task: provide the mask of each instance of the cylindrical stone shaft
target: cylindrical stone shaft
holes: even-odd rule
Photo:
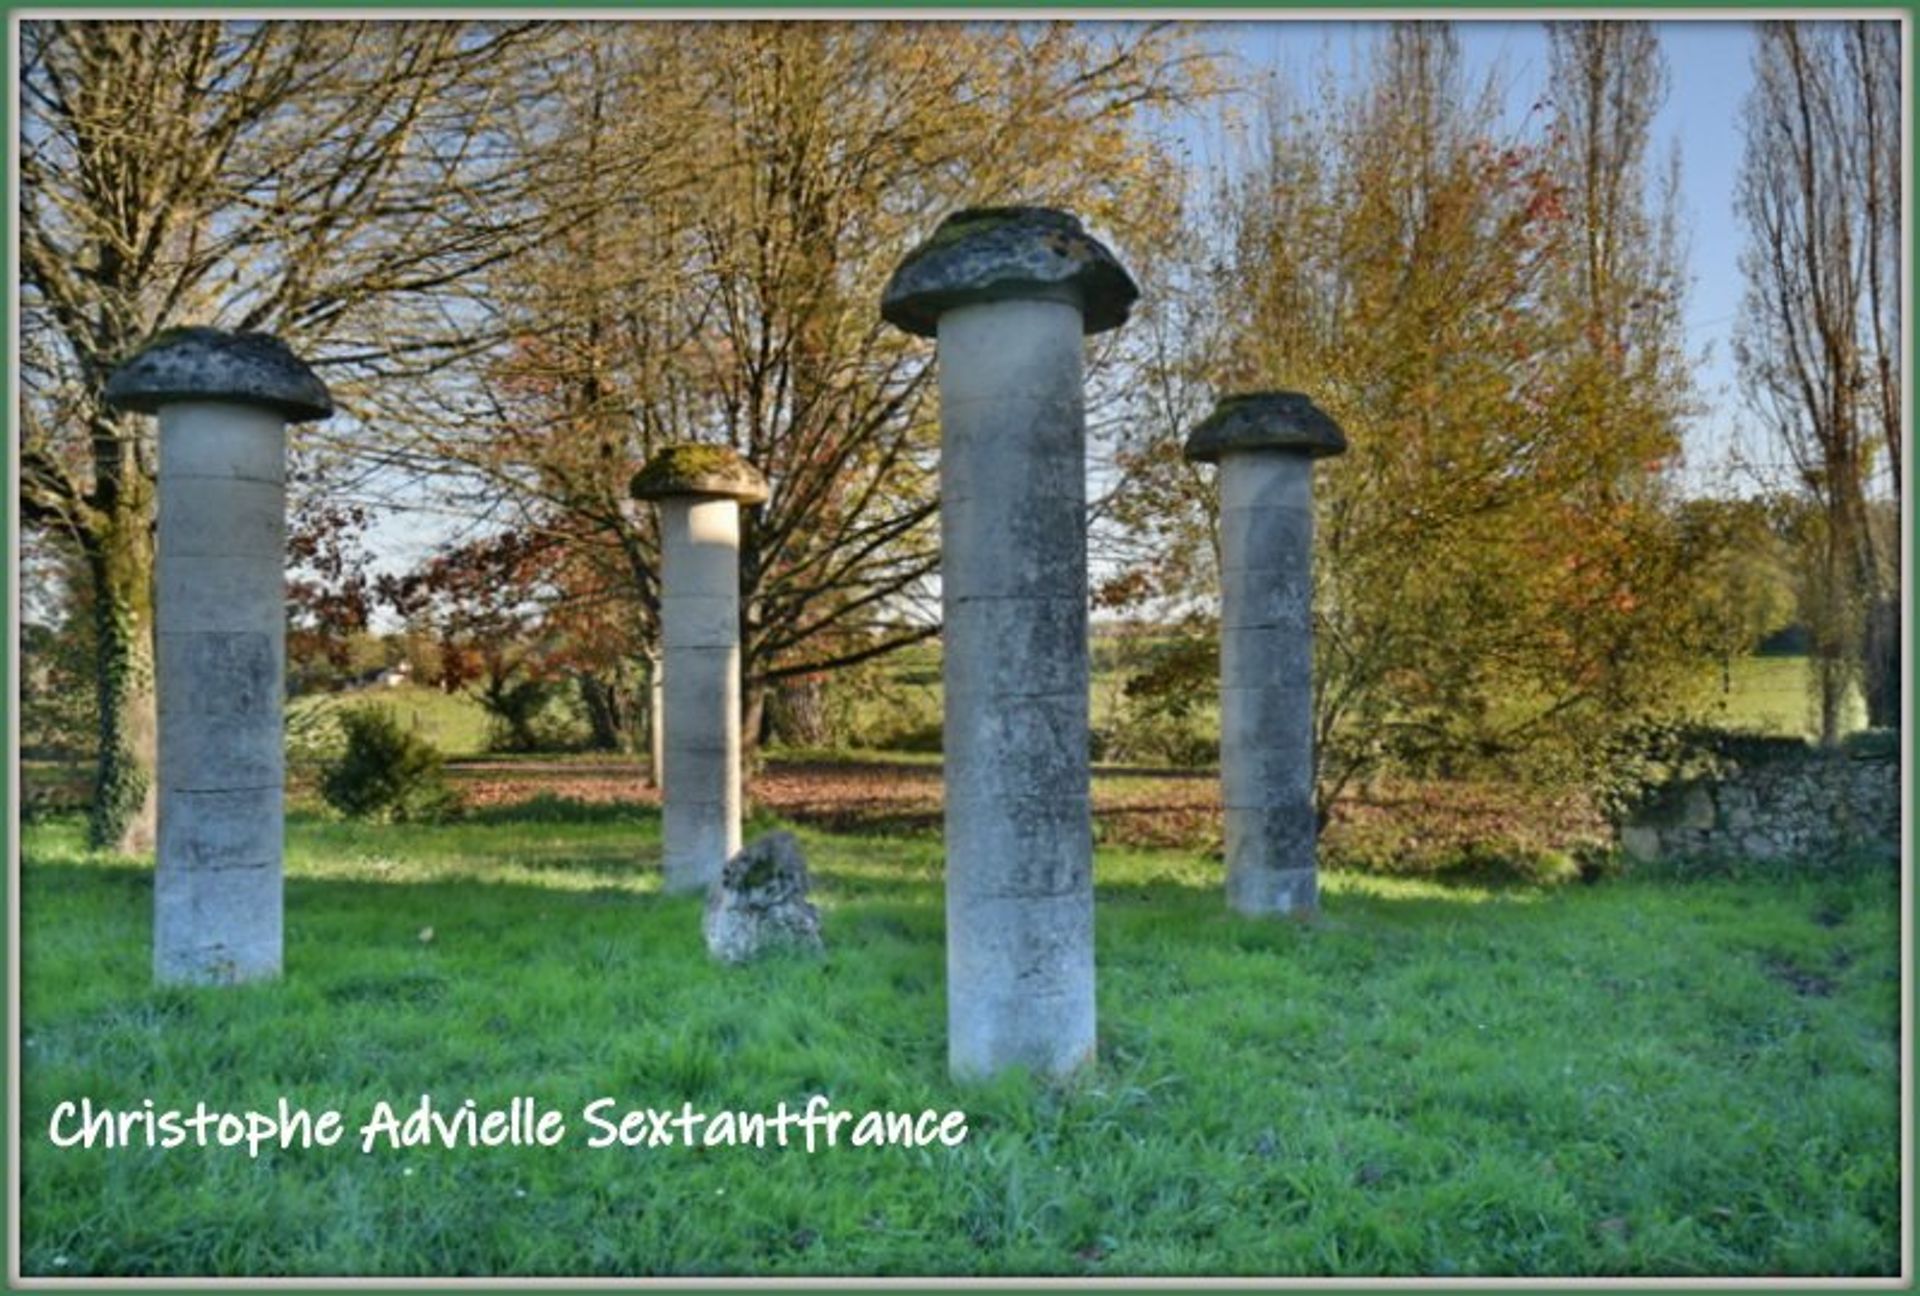
[[[1081,307],[1069,292],[1054,300],[1014,299],[959,306],[940,315],[937,335],[942,431],[941,464],[945,805],[950,1067],[957,1076],[981,1076],[1018,1064],[1044,1074],[1063,1074],[1091,1059],[1096,1044],[1088,736],[1087,596]]]
[[[154,970],[161,982],[233,982],[278,975],[282,963],[283,719],[285,612],[285,417],[261,406],[196,401],[167,404],[159,410],[156,621],[159,840],[155,880]]]
[[[1346,440],[1338,425],[1301,392],[1261,391],[1228,396],[1191,432],[1184,449],[1187,460],[1218,464],[1222,582],[1221,675],[1221,753],[1228,897],[1233,909],[1250,914],[1310,913],[1317,905],[1314,728],[1312,680],[1313,461],[1345,452]]]
[[[159,836],[155,879],[154,970],[160,982],[221,983],[275,976],[282,963],[284,598],[286,425],[328,417],[335,409],[324,383],[278,338],[254,332],[191,327],[162,330],[114,371],[102,391],[110,407],[159,417],[155,609]]]
[[[1279,449],[1225,452],[1219,461],[1222,584],[1221,747],[1228,899],[1234,909],[1251,914],[1311,912],[1317,905],[1313,746],[1311,594],[1312,556],[1311,458]]]
[[[1068,212],[1038,207],[990,207],[955,212],[899,265],[882,295],[882,318],[912,334],[936,338],[942,432],[941,499],[949,1065],[956,1078],[976,1078],[1014,1067],[1059,1077],[1093,1060],[1095,1049],[1094,935],[1089,767],[1083,336],[1123,325],[1139,291],[1117,259]]]
[[[738,564],[740,503],[730,498],[677,496],[658,499],[662,560],[661,624],[664,647],[663,820],[665,889],[674,893],[704,891],[717,880],[727,860],[741,848],[741,728]]]

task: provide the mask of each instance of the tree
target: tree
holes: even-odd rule
[[[994,201],[1059,202],[1135,242],[1166,238],[1174,183],[1132,121],[1143,108],[1194,92],[1196,63],[1170,25],[778,23],[583,27],[568,58],[573,71],[532,148],[551,200],[587,212],[569,234],[492,276],[490,300],[512,323],[515,341],[479,367],[457,416],[423,429],[420,453],[479,476],[512,505],[519,525],[595,552],[603,575],[632,591],[633,654],[646,655],[656,632],[658,565],[651,510],[632,508],[625,493],[630,473],[663,443],[697,440],[736,448],[771,479],[772,498],[742,519],[743,696],[750,740],[770,686],[857,664],[929,636],[938,629],[926,582],[938,566],[933,531],[936,426],[928,397],[929,348],[882,324],[875,306],[888,273],[954,207]]]
[[[1897,724],[1898,625],[1882,611],[1897,588],[1898,555],[1875,543],[1869,503],[1878,463],[1884,461],[1886,489],[1897,499],[1900,487],[1899,354],[1899,27],[1891,22],[1806,23],[1787,21],[1760,25],[1738,202],[1750,229],[1743,262],[1747,283],[1735,352],[1751,404],[1770,436],[1785,450],[1800,485],[1820,506],[1820,525],[1812,534],[1805,609],[1813,636],[1822,741],[1837,742],[1848,686],[1863,675],[1873,724]]]
[[[1500,131],[1495,90],[1467,87],[1452,32],[1442,23],[1398,23],[1382,37],[1358,85],[1346,93],[1328,76],[1312,104],[1273,96],[1257,151],[1218,196],[1224,254],[1203,270],[1220,318],[1197,331],[1207,349],[1176,359],[1175,387],[1202,375],[1217,392],[1277,386],[1307,391],[1345,427],[1351,451],[1316,468],[1315,706],[1322,813],[1348,783],[1384,766],[1444,774],[1480,769],[1540,780],[1578,775],[1603,734],[1656,704],[1695,660],[1683,538],[1657,477],[1677,446],[1676,347],[1634,305],[1633,293],[1671,278],[1632,231],[1644,221],[1633,169],[1645,148],[1626,139],[1645,125],[1607,118],[1605,151]],[[1154,570],[1163,599],[1211,595],[1214,559],[1190,543],[1211,534],[1212,491],[1194,492],[1190,469],[1176,461],[1181,424],[1154,424],[1130,457],[1163,507],[1194,501],[1203,512],[1187,524],[1158,523],[1157,537],[1177,542]],[[1593,170],[1591,190],[1572,191],[1571,172]],[[1600,113],[1619,77],[1603,66]],[[1579,90],[1561,84],[1567,120]]]
[[[84,563],[76,549],[60,535],[24,536],[20,555],[23,597],[21,610],[18,733],[21,753],[29,758],[74,760],[91,756],[93,736],[98,729],[91,686],[94,679],[92,613]]]
[[[493,726],[492,744],[502,750],[529,751],[544,745],[535,724],[565,677],[564,646],[546,614],[553,575],[566,553],[550,539],[506,532],[447,550],[403,576],[381,578],[378,592],[415,630],[428,630],[441,646],[440,677],[444,688],[464,687],[488,714]]]
[[[319,495],[301,495],[288,521],[287,554],[293,571],[287,583],[288,619],[286,641],[289,692],[300,692],[325,679],[336,677],[352,668],[355,643],[369,634],[373,590],[368,575],[370,559],[362,537],[369,518],[365,507],[333,502]]]
[[[1722,695],[1731,695],[1733,661],[1755,650],[1770,635],[1789,626],[1797,610],[1791,539],[1797,518],[1807,513],[1805,499],[1793,496],[1757,497],[1739,499],[1704,497],[1687,501],[1681,510],[1687,546],[1699,565],[1700,617],[1705,638],[1719,664]]]
[[[21,24],[20,247],[23,405],[19,422],[22,517],[27,527],[60,529],[84,554],[95,610],[99,747],[90,836],[96,845],[138,850],[152,842],[154,716],[152,690],[153,439],[150,421],[109,411],[100,394],[111,370],[158,329],[189,322],[275,330],[318,361],[353,408],[357,381],[426,372],[477,343],[465,324],[450,324],[435,297],[447,285],[506,255],[531,232],[514,192],[520,177],[482,146],[491,118],[502,109],[501,74],[530,32],[524,25],[375,22],[31,21]]]
[[[1682,421],[1692,412],[1693,383],[1682,318],[1685,256],[1678,225],[1678,158],[1671,159],[1656,204],[1649,164],[1652,122],[1667,94],[1667,64],[1647,23],[1614,20],[1551,23],[1548,103],[1554,112],[1547,153],[1567,227],[1557,310],[1578,329],[1562,398],[1563,416],[1590,424],[1589,436],[1611,442],[1626,474],[1598,473],[1591,484],[1602,498],[1659,482],[1647,464],[1667,461],[1679,451]]]

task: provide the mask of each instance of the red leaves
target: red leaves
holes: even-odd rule
[[[296,506],[290,525],[287,545],[290,564],[295,573],[286,586],[291,615],[287,650],[295,662],[323,659],[336,668],[345,668],[351,656],[351,637],[367,629],[374,599],[365,568],[369,558],[359,541],[370,515],[364,506],[307,498]]]

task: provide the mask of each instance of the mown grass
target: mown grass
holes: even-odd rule
[[[318,730],[331,715],[347,708],[375,705],[389,710],[401,725],[434,745],[442,754],[457,757],[481,754],[487,751],[490,731],[488,714],[474,698],[464,693],[449,694],[437,688],[408,684],[395,687],[375,687],[347,693],[309,694],[292,700],[287,707],[288,731],[298,753],[302,735],[312,732],[311,744],[317,751],[330,749],[338,740]]]
[[[1735,659],[1724,679],[1717,668],[1703,673],[1688,702],[1720,727],[1777,736],[1810,737],[1818,731],[1811,699],[1809,660],[1803,656],[1752,656]],[[938,644],[919,645],[888,659],[885,688],[857,698],[849,706],[848,721],[852,731],[864,735],[913,732],[924,749],[936,753],[941,690]],[[1096,729],[1107,729],[1121,720],[1128,669],[1122,665],[1129,652],[1139,658],[1142,649],[1115,640],[1095,638],[1090,688],[1090,721]],[[1218,729],[1217,707],[1209,696],[1199,706],[1195,721],[1204,734]],[[1865,727],[1864,706],[1856,698],[1845,726],[1850,730]],[[928,734],[936,741],[926,748]],[[857,749],[844,754],[858,757]]]
[[[1725,728],[1775,736],[1811,738],[1818,735],[1818,719],[1812,692],[1812,664],[1806,656],[1753,656],[1737,659],[1724,682],[1717,670],[1703,677],[1696,702],[1717,725]],[[1843,716],[1843,731],[1851,732],[1867,726],[1864,699],[1855,691]]]
[[[650,810],[546,801],[447,826],[359,827],[296,814],[290,830],[286,976],[276,984],[219,990],[156,990],[148,978],[150,873],[134,861],[85,853],[72,820],[30,824],[24,836],[23,1270],[29,1274],[1064,1274],[1887,1274],[1899,1270],[1898,884],[1884,873],[1490,891],[1332,874],[1315,924],[1245,921],[1223,911],[1215,864],[1187,853],[1103,851],[1098,859],[1101,1063],[1082,1085],[1056,1089],[1018,1075],[970,1088],[946,1079],[939,844],[806,833],[830,955],[723,969],[703,957],[696,903],[657,893],[658,819]],[[306,1151],[57,1149],[46,1138],[56,1102],[268,1107],[280,1096],[360,1122],[378,1099],[409,1107],[425,1091],[444,1108],[529,1094],[567,1114],[574,1136],[558,1148],[358,1151],[357,1140]],[[970,1137],[954,1150],[587,1150],[577,1113],[586,1102],[762,1110],[821,1091],[842,1108],[965,1109]]]

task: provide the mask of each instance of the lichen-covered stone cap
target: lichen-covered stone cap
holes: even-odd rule
[[[912,251],[895,271],[882,294],[881,314],[890,323],[917,336],[936,337],[938,316],[954,307],[981,302],[1016,299],[1071,287],[1080,298],[1086,335],[1123,325],[1140,291],[1110,250],[1089,235],[1076,217],[1066,212],[1044,207],[1016,206],[965,209],[947,218],[928,240]]]
[[[1317,458],[1344,454],[1348,444],[1339,426],[1303,393],[1284,391],[1265,391],[1230,395],[1220,400],[1211,414],[1190,434],[1183,451],[1189,461],[1215,462],[1228,451],[1268,449],[1286,450]]]
[[[274,410],[294,423],[329,417],[335,410],[326,385],[278,337],[258,332],[236,332],[206,327],[164,329],[114,371],[105,388],[106,401],[114,408],[152,414],[164,405],[188,401],[220,401],[261,406]]]
[[[660,448],[631,479],[630,492],[633,498],[646,500],[685,496],[703,496],[735,499],[745,506],[763,503],[770,492],[764,476],[730,447],[691,443],[681,443]]]

